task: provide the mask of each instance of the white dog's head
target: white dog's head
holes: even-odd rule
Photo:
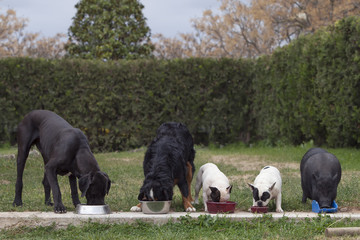
[[[272,195],[272,191],[276,183],[275,181],[270,187],[262,185],[256,186],[252,184],[248,183],[248,184],[251,189],[252,190],[254,203],[259,207],[263,207],[268,205],[273,196]]]
[[[226,188],[221,188],[219,189],[215,187],[209,187],[211,191],[210,197],[213,202],[225,202],[229,200],[230,199],[230,195],[232,188],[232,186],[231,185]]]

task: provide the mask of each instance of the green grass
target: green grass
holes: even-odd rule
[[[195,165],[197,170],[203,163],[214,162],[227,175],[233,185],[231,200],[238,203],[237,210],[246,211],[252,203],[252,196],[246,182],[252,182],[263,166],[268,165],[274,165],[280,169],[283,181],[282,196],[283,210],[288,211],[311,211],[311,205],[309,200],[305,205],[301,203],[302,193],[299,167],[301,158],[310,146],[270,148],[271,147],[258,147],[248,148],[235,145],[222,148],[206,148],[196,147]],[[112,186],[106,200],[113,211],[128,211],[132,206],[137,204],[137,197],[144,178],[142,167],[143,156],[146,149],[142,148],[134,151],[95,154],[102,170],[107,172],[112,181]],[[16,174],[16,160],[7,156],[12,153],[16,153],[16,149],[10,149],[0,150],[0,211],[52,211],[52,208],[44,205],[43,187],[41,183],[44,171],[43,161],[40,156],[30,156],[26,164],[24,174],[23,207],[13,207],[12,202],[14,197]],[[356,149],[327,149],[338,157],[342,166],[342,178],[338,190],[337,202],[340,208],[349,210],[359,209],[358,198],[360,200],[358,176],[360,172],[360,151]],[[62,193],[63,202],[69,211],[73,211],[68,178],[59,176],[59,182]],[[176,187],[172,206],[174,211],[183,211],[181,196],[179,191]],[[200,200],[200,204],[195,206],[198,210],[203,211],[203,205]],[[194,195],[195,176],[192,185],[192,195]],[[271,203],[270,210],[274,210],[275,206]],[[84,198],[80,201],[85,202]]]
[[[360,221],[343,220],[339,222],[326,218],[302,221],[289,220],[285,218],[279,221],[274,221],[269,217],[249,221],[227,222],[230,220],[204,217],[196,220],[185,218],[179,223],[170,223],[160,226],[143,223],[129,224],[103,224],[89,223],[82,227],[69,226],[66,230],[54,230],[55,226],[51,227],[40,227],[35,229],[21,228],[1,232],[0,238],[15,238],[38,239],[58,238],[67,239],[74,235],[78,239],[176,239],[187,239],[191,238],[206,239],[256,239],[260,238],[300,239],[313,238],[322,234],[326,226],[335,226],[343,224],[347,226],[360,226]],[[285,212],[296,211],[311,211],[311,204],[309,199],[305,205],[301,203],[302,194],[299,167],[302,156],[312,146],[308,144],[303,146],[293,147],[288,146],[275,148],[267,147],[244,147],[240,145],[233,145],[222,148],[208,148],[196,147],[195,165],[197,170],[203,163],[214,162],[227,175],[233,185],[231,200],[238,203],[236,211],[247,211],[252,203],[252,196],[246,182],[252,182],[263,166],[268,165],[274,165],[280,169],[283,181],[282,197],[282,207]],[[106,198],[106,202],[114,212],[127,211],[134,205],[138,203],[137,197],[144,178],[142,167],[143,158],[146,148],[133,151],[95,154],[102,170],[107,172],[112,181],[112,186],[109,194]],[[51,207],[45,206],[43,188],[41,183],[44,169],[42,157],[36,156],[29,156],[24,172],[23,207],[12,207],[14,197],[16,174],[16,160],[7,156],[16,153],[16,149],[0,149],[0,211],[52,211]],[[359,195],[360,150],[354,149],[326,149],[338,157],[342,166],[342,178],[338,190],[337,203],[342,211],[352,211],[359,210]],[[63,201],[69,212],[75,210],[71,200],[69,183],[67,177],[58,176]],[[181,196],[179,191],[176,187],[172,207],[173,211],[183,211]],[[204,211],[201,197],[200,204],[195,205],[197,211]],[[192,195],[194,196],[195,176],[192,185]],[[275,204],[270,204],[270,211],[275,211]],[[84,198],[80,201],[85,202]]]
[[[324,239],[324,232],[327,227],[352,227],[360,225],[360,220],[352,221],[348,219],[334,220],[327,216],[301,221],[292,220],[285,217],[278,220],[273,220],[269,214],[261,218],[250,220],[234,221],[224,218],[213,217],[208,215],[203,215],[196,219],[192,219],[189,217],[181,217],[179,222],[169,222],[163,225],[158,225],[141,222],[130,224],[102,224],[89,222],[80,227],[69,226],[65,229],[57,229],[56,226],[31,228],[25,227],[0,231],[0,239],[87,239],[157,239],[155,240],[182,239],[262,239]],[[351,239],[349,237],[341,239]]]

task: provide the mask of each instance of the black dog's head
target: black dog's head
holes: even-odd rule
[[[159,181],[159,179],[152,179],[148,177],[144,180],[144,183],[140,190],[140,192],[138,196],[138,200],[141,201],[165,201],[172,200],[173,192],[173,183],[171,179],[168,180],[170,181],[162,180],[164,181]]]
[[[82,193],[82,197],[86,196],[88,206],[89,205],[106,205],[104,200],[106,193],[107,195],[111,186],[111,181],[106,173],[99,171],[96,172],[92,172],[83,176],[79,179],[79,186],[80,190]]]

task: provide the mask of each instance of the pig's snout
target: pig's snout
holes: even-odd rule
[[[331,208],[331,202],[325,201],[327,202],[319,202],[320,209],[321,208]]]

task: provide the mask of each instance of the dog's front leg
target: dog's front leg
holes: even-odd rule
[[[53,206],[53,202],[52,204],[50,196],[51,190],[50,185],[47,178],[46,173],[44,173],[44,177],[42,183],[44,188],[45,198],[45,205],[49,206]]]
[[[77,181],[75,176],[74,175],[70,175],[69,178],[69,180],[71,191],[72,200],[75,207],[79,204],[80,204],[79,195],[78,197]]]
[[[205,211],[208,211],[207,207],[207,203],[208,199],[207,193],[203,188],[203,202]]]
[[[131,207],[130,211],[133,212],[141,212],[142,210],[141,205],[142,207],[142,203],[140,203],[135,206]]]
[[[275,200],[276,202],[276,212],[282,213],[283,211],[283,209],[281,207],[281,200],[282,202],[281,197],[281,192],[279,193],[278,194]]]
[[[178,186],[182,195],[182,198],[184,209],[187,212],[194,212],[197,210],[192,206],[191,201],[192,201],[191,194],[189,191],[189,186],[188,188],[187,182],[180,182],[179,181]]]
[[[202,174],[199,173],[196,179],[195,192],[195,199],[194,203],[197,204],[199,203],[199,193],[202,187]],[[191,180],[190,183],[191,185]]]
[[[49,183],[53,194],[54,206],[54,212],[57,213],[66,213],[66,209],[62,202],[61,198],[61,194],[57,179],[56,168],[50,164],[49,164],[51,161],[45,166],[45,173],[47,177]]]

